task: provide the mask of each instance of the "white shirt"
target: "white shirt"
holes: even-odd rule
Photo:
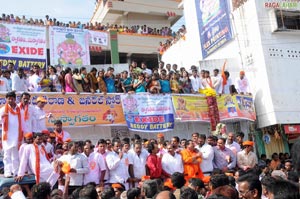
[[[69,139],[71,139],[71,137],[69,133],[67,131],[63,130],[62,131],[62,132],[59,133],[62,133],[63,131],[63,138],[62,137],[63,141],[64,142]],[[56,141],[58,141],[58,139],[56,136]]]
[[[33,106],[29,104],[28,107],[28,118],[25,122],[25,110],[20,108],[21,113],[22,129],[25,134],[29,132],[33,132],[33,125],[35,117],[35,110],[34,106]],[[21,104],[19,102],[18,106],[20,107]]]
[[[245,77],[241,80],[239,77],[236,81],[236,88],[238,92],[239,93],[243,92],[244,94],[246,93],[250,93],[250,86],[247,78],[244,76]]]
[[[43,130],[47,130],[46,123],[46,112],[42,109],[41,109],[37,106],[33,107],[35,108],[35,115],[33,128],[33,132],[42,132]]]
[[[241,150],[241,149],[240,145],[236,142],[234,140],[232,144],[228,144],[226,140],[226,142],[225,147],[229,148],[234,154],[236,156],[238,152],[242,151]]]
[[[9,149],[13,147],[17,147],[18,145],[19,128],[18,115],[15,115],[11,114],[8,110],[8,126],[7,139],[6,141],[2,141],[3,149]],[[4,120],[3,122],[2,117],[3,115],[5,110],[5,106],[2,106],[0,110],[0,121],[2,124],[2,131],[4,128]],[[16,112],[16,109],[13,110]]]
[[[84,185],[85,185],[90,182],[95,182],[93,183],[99,184],[101,175],[101,172],[106,170],[105,162],[103,157],[100,153],[96,152],[91,152],[88,157],[83,153],[82,154],[86,157],[88,161],[89,171],[88,173],[84,175]]]
[[[255,153],[251,151],[250,151],[247,155],[245,150],[238,152],[237,155],[237,164],[239,168],[244,169],[245,166],[250,166],[248,167],[252,168],[256,165],[258,161],[257,162],[257,157]]]
[[[40,80],[40,77],[38,75],[34,74],[31,76],[29,76],[29,90],[32,92],[37,92],[38,90],[38,84]]]
[[[222,88],[223,90],[222,84],[223,80],[221,76],[222,75],[216,75],[218,76],[213,76],[212,78],[213,86],[216,91],[218,94],[222,94]]]
[[[223,88],[223,93],[226,94],[230,94],[230,86],[234,84],[232,84],[232,79],[230,78],[228,78],[226,83]]]
[[[196,76],[195,78],[192,74],[192,76],[190,76],[191,84],[192,84],[192,88],[194,92],[198,92],[201,87],[202,89],[201,80],[199,77]]]
[[[202,146],[203,147],[197,146],[196,147],[202,154],[202,163],[201,161],[200,165],[202,172],[212,172],[213,170],[213,163],[214,155],[214,151],[212,146],[206,143]]]
[[[3,77],[0,77],[0,91],[11,91],[11,89],[9,83],[7,79]]]
[[[76,169],[76,173],[71,173],[67,174],[70,176],[70,186],[82,186],[83,184],[84,174],[87,174],[89,171],[88,161],[86,157],[81,154],[77,153],[78,154],[70,155],[72,154],[67,154],[60,157],[58,160],[63,162],[65,161],[69,163],[71,168],[72,168]]]
[[[173,156],[169,153],[164,154],[162,158],[162,169],[167,173],[171,175],[176,172],[178,172],[183,173],[184,169],[183,167],[183,163],[181,155],[175,152],[175,155]]]
[[[109,180],[109,173],[110,173],[108,168],[107,165],[106,161],[106,157],[109,152],[104,152],[106,153],[102,154],[101,153],[97,151],[97,153],[103,157],[104,162],[106,170],[104,180],[107,181]]]
[[[23,76],[22,80],[19,75],[14,75],[11,77],[12,81],[12,90],[14,90],[18,92],[19,91],[28,91],[27,84],[28,84],[25,78]]]
[[[125,185],[126,182],[129,177],[128,167],[129,165],[128,155],[124,153],[122,159],[120,159],[119,155],[115,152],[113,151],[109,153],[108,154],[106,157],[106,161],[109,171],[110,169],[110,174],[109,183],[121,183]]]
[[[129,160],[129,164],[131,164],[133,165],[134,177],[140,179],[144,176],[146,175],[146,167],[145,169],[146,162],[148,155],[149,154],[142,150],[140,155],[138,156],[136,152],[132,150],[130,151],[129,149],[128,156]]]
[[[23,154],[21,159],[20,160],[20,165],[18,173],[18,176],[24,176],[26,171],[29,169],[36,175],[36,164],[38,163],[36,159],[36,153],[35,149],[34,144],[29,144],[24,147],[24,149]],[[53,167],[49,161],[47,160],[45,152],[42,150],[42,146],[40,145],[38,145],[38,149],[40,154],[40,163],[39,161],[40,167],[40,182],[46,182],[47,180],[54,170]]]
[[[148,73],[146,74],[150,75],[152,74],[152,70],[151,70],[147,68],[146,68],[141,71],[144,73]]]

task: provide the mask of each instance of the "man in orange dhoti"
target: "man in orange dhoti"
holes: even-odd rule
[[[202,153],[197,151],[194,146],[194,144],[192,140],[188,140],[186,143],[186,149],[182,150],[181,153],[184,165],[184,173],[186,182],[188,182],[190,178],[198,178],[202,179],[204,176],[200,167],[200,164],[202,160],[201,157],[202,157]]]

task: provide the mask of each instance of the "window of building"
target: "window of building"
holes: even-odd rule
[[[300,11],[296,11],[282,10],[275,10],[276,16],[278,28],[280,30],[290,29],[291,30],[300,30]]]

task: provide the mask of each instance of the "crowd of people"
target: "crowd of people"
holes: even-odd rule
[[[37,106],[29,105],[30,94],[25,92],[21,96],[21,102],[16,105],[16,94],[9,91],[6,95],[7,103],[0,110],[3,131],[2,135],[4,174],[5,178],[14,178],[16,184],[2,190],[2,198],[22,199],[26,197],[34,199],[60,199],[64,198],[81,199],[137,199],[141,198],[150,199],[238,199],[274,199],[278,198],[293,199],[299,199],[299,180],[297,172],[299,168],[298,152],[300,143],[295,144],[293,161],[289,154],[281,154],[273,153],[271,161],[263,154],[259,160],[253,151],[254,141],[244,140],[244,133],[240,132],[235,133],[230,132],[224,137],[208,136],[194,132],[190,138],[184,139],[175,136],[167,141],[163,133],[157,133],[156,138],[144,139],[136,134],[132,137],[105,139],[100,138],[97,143],[93,143],[89,140],[81,141],[73,141],[70,133],[65,130],[60,120],[55,121],[53,131],[49,131],[45,125],[45,119],[52,116],[42,111],[47,101],[44,97],[37,98]],[[36,184],[17,184],[27,175],[35,175]]]
[[[23,68],[19,68],[16,72],[13,62],[8,64],[7,70],[0,72],[0,78],[4,83],[0,85],[0,91],[15,91],[20,92],[24,91],[37,92],[61,92],[65,93],[74,92],[80,93],[84,92],[95,93],[133,93],[148,92],[153,94],[162,93],[198,94],[200,90],[209,89],[214,89],[217,94],[251,94],[250,89],[250,85],[244,71],[240,71],[239,77],[234,81],[230,78],[230,73],[227,71],[220,72],[219,69],[214,69],[212,76],[209,71],[205,70],[198,71],[197,66],[191,66],[190,70],[183,68],[178,69],[177,64],[164,64],[162,61],[157,68],[149,69],[144,61],[141,63],[141,67],[137,67],[137,62],[133,61],[129,68],[120,73],[114,74],[114,68],[110,67],[106,71],[94,67],[89,71],[84,67],[72,69],[68,67],[63,70],[60,66],[49,66],[46,71],[40,69],[38,65],[34,65],[31,69],[29,73],[25,74]]]
[[[32,19],[34,18],[27,19],[26,16],[18,17],[20,16],[15,16],[12,14],[2,14],[1,18],[0,16],[0,21],[11,23],[28,24],[32,25],[47,26],[55,26],[75,28],[93,30],[103,31],[116,30],[120,33],[135,33],[145,35],[169,36],[173,36],[177,33],[173,33],[170,27],[164,27],[158,28],[154,27],[150,27],[146,25],[134,25],[130,27],[129,26],[113,24],[102,24],[99,22],[95,22],[94,24],[90,22],[84,23],[72,21],[65,23],[61,21],[59,21],[55,18],[51,18],[47,15],[46,14],[45,19]]]

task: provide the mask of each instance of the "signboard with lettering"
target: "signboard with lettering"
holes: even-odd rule
[[[47,55],[46,46],[46,27],[38,26],[27,25],[23,25],[12,23],[6,23],[0,22],[0,62],[2,62],[3,68],[1,69],[6,69],[9,63],[13,63],[16,70],[19,66],[23,68],[28,71],[32,65],[39,65],[43,70],[46,66],[46,59]]]
[[[232,32],[230,20],[230,14],[228,2],[227,0],[195,0],[196,4],[196,8],[197,16],[199,27],[199,31],[201,44],[202,54],[203,59],[205,58],[232,39]]]

